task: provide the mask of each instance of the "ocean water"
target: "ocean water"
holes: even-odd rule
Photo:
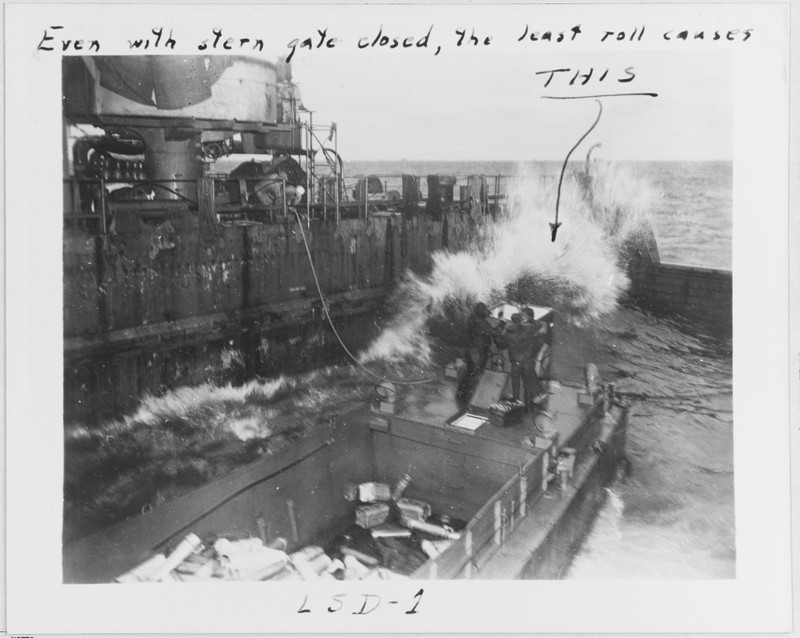
[[[409,277],[398,289],[395,307],[402,309],[387,320],[382,333],[359,357],[375,370],[396,376],[410,369],[417,378],[422,365],[440,364],[456,351],[427,333],[447,312],[466,312],[476,299],[491,301],[515,295],[554,307],[561,318],[556,350],[570,355],[555,363],[568,378],[579,379],[583,363],[591,362],[632,401],[627,452],[633,467],[632,476],[609,489],[608,499],[566,578],[584,579],[727,578],[735,577],[731,340],[705,333],[695,325],[651,316],[618,303],[628,282],[617,261],[621,238],[636,234],[646,220],[654,229],[663,261],[729,269],[731,250],[731,163],[664,163],[594,164],[594,202],[587,202],[574,179],[564,180],[558,241],[550,242],[549,226],[555,207],[559,163],[345,162],[345,177],[369,174],[504,174],[503,190],[508,196],[508,213],[500,223],[490,224],[473,248],[459,253],[439,253],[429,277]],[[190,387],[145,400],[136,412],[93,433],[82,427],[68,428],[66,474],[77,491],[65,506],[65,520],[74,518],[67,506],[85,501],[93,505],[85,514],[93,524],[108,524],[91,517],[138,495],[147,481],[188,473],[212,480],[208,448],[232,467],[259,457],[266,434],[283,441],[302,436],[296,421],[312,424],[333,403],[363,400],[365,385],[355,366],[339,366],[236,388]],[[156,505],[176,496],[158,483],[145,502]],[[108,486],[97,478],[101,469],[115,468]],[[386,178],[389,187],[399,187],[399,179]],[[81,490],[89,486],[100,491],[86,496]]]
[[[658,241],[662,261],[714,268],[731,269],[732,241],[732,162],[658,162],[654,163],[630,163],[634,173],[648,180],[657,194],[658,207],[652,213],[652,221]]]
[[[574,245],[576,238],[567,233],[571,226],[600,246],[579,245],[559,253],[546,253],[539,263],[515,263],[512,254],[530,253],[529,246],[548,251],[549,235],[543,242],[526,229],[553,215],[552,198],[526,191],[524,183],[535,184],[534,175],[556,173],[557,164],[389,162],[345,164],[345,175],[376,173],[522,175],[522,186],[510,186],[518,208],[517,224],[507,230],[517,243],[495,260],[492,249],[437,261],[435,273],[407,294],[423,304],[448,296],[485,295],[504,278],[533,276],[532,290],[551,291],[562,268],[568,294],[546,300],[570,316],[559,340],[580,353],[583,360],[596,363],[604,376],[632,399],[627,451],[633,475],[609,489],[608,500],[566,577],[577,579],[706,579],[735,577],[736,561],[734,516],[731,342],[687,324],[616,305],[616,290],[607,290],[609,241],[576,218],[581,203],[562,197],[563,240]],[[627,163],[607,179],[607,195],[633,213],[645,213],[655,232],[662,261],[716,268],[731,269],[732,205],[732,164],[724,162]],[[414,305],[385,335],[387,340],[403,340],[402,328],[417,311]],[[574,298],[584,301],[596,297],[598,301],[575,309]],[[603,281],[592,279],[586,271],[602,270]],[[507,249],[508,237],[488,240]],[[387,344],[383,344],[380,356],[386,356]]]
[[[653,206],[647,211],[658,241],[662,261],[714,268],[731,269],[732,242],[732,163],[720,161],[693,162],[624,162],[619,164],[630,171],[631,175],[646,182]],[[418,175],[439,174],[505,176],[533,173],[557,177],[562,165],[557,162],[420,162],[400,160],[375,162],[363,161],[344,162],[344,177],[359,175],[374,174],[392,176],[404,173]],[[399,188],[399,180],[388,179],[388,188]],[[577,162],[570,164],[568,172],[582,165]]]

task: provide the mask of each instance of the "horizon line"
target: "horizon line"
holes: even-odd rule
[[[428,159],[410,158],[390,159],[368,158],[352,158],[350,159],[343,159],[344,163],[351,162],[393,162],[397,163],[406,162],[458,162],[462,163],[511,162],[521,163],[528,162],[544,162],[563,163],[563,158],[549,159],[534,159],[530,158],[522,159],[450,159],[446,158]],[[728,162],[732,163],[734,158],[702,158],[680,159],[675,158],[661,159],[612,159],[596,158],[597,161],[612,162]],[[583,164],[586,160],[580,159],[568,161],[569,164]]]

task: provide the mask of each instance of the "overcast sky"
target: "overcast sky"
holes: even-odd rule
[[[620,92],[654,92],[659,97],[619,97],[603,99],[603,118],[587,143],[602,142],[600,158],[641,160],[728,159],[733,158],[734,76],[744,87],[743,63],[752,65],[748,73],[764,71],[756,68],[757,56],[748,55],[778,37],[761,23],[747,42],[742,33],[756,23],[752,8],[734,3],[694,5],[656,3],[499,5],[475,3],[465,4],[431,4],[293,5],[284,3],[225,6],[224,10],[187,12],[180,4],[159,6],[159,25],[169,30],[179,44],[174,53],[254,55],[270,61],[288,54],[291,41],[298,43],[292,62],[295,81],[301,85],[306,106],[314,111],[316,123],[338,122],[340,151],[345,159],[428,159],[491,160],[561,159],[594,120],[598,108],[593,100],[550,100],[543,97]],[[112,39],[108,17],[95,11],[79,22],[63,19],[71,25],[58,37],[103,34],[103,54],[131,53],[125,44],[132,38],[148,35],[154,23],[143,11],[132,20],[114,20],[112,26],[124,36]],[[410,48],[379,46],[379,35],[413,44]],[[568,84],[577,70],[593,76],[584,86]],[[226,50],[213,44],[215,29],[234,44]],[[545,88],[549,69],[572,69],[559,75]],[[252,41],[263,39],[265,50],[253,52]],[[462,45],[458,47],[459,29],[467,31]],[[416,46],[430,30],[427,47]],[[690,35],[683,42],[675,37],[681,30]],[[474,29],[479,44],[468,43]],[[320,43],[319,30],[332,39]],[[539,33],[538,41],[530,41],[530,33]],[[546,31],[553,34],[549,41],[541,38]]]

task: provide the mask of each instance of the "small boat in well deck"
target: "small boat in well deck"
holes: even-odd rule
[[[437,555],[412,568],[401,566],[396,573],[415,578],[559,578],[565,571],[581,544],[623,460],[628,411],[609,386],[588,390],[578,384],[550,379],[547,396],[533,413],[519,413],[514,419],[492,413],[493,402],[509,399],[508,359],[504,352],[494,348],[467,410],[460,409],[456,396],[459,379],[452,365],[427,383],[411,386],[340,415],[327,426],[276,453],[168,503],[67,545],[64,554],[65,582],[108,582],[160,553],[168,554],[189,531],[201,539],[259,536],[265,545],[286,538],[287,552],[329,545],[352,528],[358,504],[346,495],[353,485],[376,482],[394,485],[406,475],[412,478],[402,496],[428,505],[443,529],[449,530],[450,544]],[[437,536],[416,529],[392,548],[414,547]],[[459,427],[465,416],[472,421],[470,428]],[[552,343],[552,313],[546,311]],[[376,551],[375,563],[384,558]]]

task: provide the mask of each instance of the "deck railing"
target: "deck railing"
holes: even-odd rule
[[[480,218],[502,214],[508,198],[508,177],[501,175],[486,176],[482,175],[464,176],[430,175],[423,177],[398,174],[328,175],[316,178],[311,189],[273,176],[237,177],[221,174],[208,174],[197,180],[179,180],[161,181],[71,177],[64,180],[64,223],[82,225],[105,235],[113,228],[113,221],[118,214],[145,213],[152,216],[183,210],[197,212],[220,224],[241,222],[272,223],[294,219],[297,212],[305,219],[366,219],[373,215],[394,214],[426,214],[438,219],[444,211],[468,214]]]

